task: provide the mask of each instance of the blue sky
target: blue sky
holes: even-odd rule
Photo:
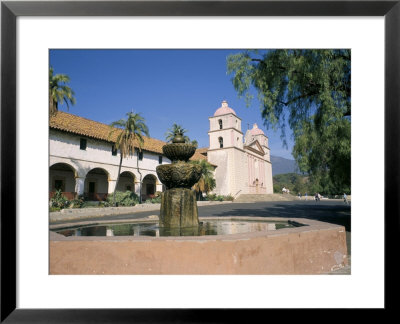
[[[50,64],[54,69],[54,73],[67,74],[71,80],[69,85],[75,92],[76,104],[68,109],[70,113],[107,124],[125,117],[126,113],[132,111],[139,113],[145,118],[151,137],[165,140],[165,134],[174,122],[179,124],[189,131],[185,134],[192,140],[197,140],[200,148],[208,146],[209,117],[221,106],[222,100],[227,100],[229,105],[242,120],[242,133],[255,123],[268,135],[272,155],[293,159],[291,154],[293,142],[288,135],[288,148],[283,148],[279,130],[275,132],[271,129],[267,130],[263,123],[259,104],[256,98],[248,108],[244,98],[240,99],[233,87],[230,76],[226,72],[226,57],[241,50],[232,50],[50,50]],[[67,111],[65,104],[60,110]]]

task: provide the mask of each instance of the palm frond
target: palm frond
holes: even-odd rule
[[[49,72],[49,103],[50,115],[54,114],[58,109],[59,104],[66,103],[68,111],[69,109],[69,104],[73,105],[76,103],[75,94],[73,90],[66,84],[70,82],[69,76],[64,74],[58,74],[54,75],[54,71],[53,67],[50,67]]]
[[[120,150],[120,155],[124,158],[132,156],[136,146],[140,152],[144,142],[144,135],[149,136],[149,131],[144,119],[140,114],[135,113],[131,112],[126,114],[127,118],[125,119],[121,119],[110,124],[110,127],[117,127],[123,130],[118,135],[115,143],[115,147]],[[114,131],[115,132],[116,128],[112,128],[114,129],[110,129],[109,139]]]

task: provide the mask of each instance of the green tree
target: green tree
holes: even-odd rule
[[[120,153],[120,160],[117,179],[113,196],[113,205],[115,206],[116,189],[119,181],[122,163],[123,158],[131,157],[134,153],[135,147],[136,145],[140,153],[144,143],[144,135],[149,136],[149,131],[147,126],[146,126],[144,118],[139,114],[132,112],[126,114],[127,118],[125,119],[121,119],[110,124],[111,129],[109,135],[109,139],[115,131],[119,131],[115,142],[115,149],[119,149]]]
[[[174,138],[177,135],[182,135],[186,143],[190,143],[190,141],[189,137],[184,135],[186,132],[187,134],[187,130],[182,127],[182,126],[175,123],[174,123],[171,128],[170,127],[166,133],[165,132],[166,141],[170,143]]]
[[[198,142],[196,140],[192,140],[191,143],[193,145],[197,148],[198,146]]]
[[[306,187],[304,183],[304,178],[302,176],[298,175],[297,174],[293,182],[294,186],[293,185],[293,190],[296,194],[301,193],[304,195],[305,190],[306,192]]]
[[[73,90],[66,84],[70,82],[69,76],[65,74],[55,74],[54,76],[54,71],[52,67],[50,67],[49,72],[49,108],[50,116],[55,114],[58,110],[59,104],[63,104],[65,102],[67,106],[67,109],[69,109],[69,103],[73,105],[76,103],[75,94]]]
[[[182,127],[182,126],[175,123],[174,123],[171,128],[170,127],[166,133],[165,132],[166,141],[170,143],[171,143],[174,138],[176,135],[180,135],[184,138],[185,142],[186,143],[190,143],[196,147],[197,149],[198,145],[198,143],[196,140],[192,140],[192,142],[189,137],[184,135],[187,131],[187,130]]]
[[[203,192],[207,193],[213,190],[216,186],[216,182],[214,178],[213,170],[213,166],[210,163],[205,160],[192,160],[194,161],[190,161],[190,163],[199,165],[201,166],[202,174],[200,179],[192,188],[196,191],[198,198]]]
[[[280,128],[283,145],[287,147],[286,136],[286,123],[291,129],[295,144],[292,153],[301,171],[307,173],[323,186],[329,185],[334,190],[342,191],[342,188],[350,187],[350,151],[351,143],[350,139],[351,117],[351,55],[350,50],[269,50],[264,53],[257,51],[246,51],[227,57],[227,65],[228,73],[232,75],[232,83],[240,96],[245,96],[248,106],[252,100],[254,89],[261,104],[261,113],[267,127]]]

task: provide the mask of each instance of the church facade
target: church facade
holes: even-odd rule
[[[116,181],[118,176],[119,154],[114,148],[115,138],[110,137],[110,126],[64,112],[59,112],[50,118],[49,131],[49,189],[50,197],[58,190],[62,191],[66,197],[70,199],[82,195],[91,200],[103,200],[115,190],[125,191],[130,190],[141,196],[144,200],[153,197],[157,191],[165,191],[164,187],[157,176],[156,167],[161,164],[170,163],[167,157],[163,156],[162,147],[166,142],[152,138],[146,138],[141,152],[137,151],[131,158],[124,159],[122,164],[120,180],[116,188]],[[268,146],[268,137],[255,125],[243,135],[241,128],[241,120],[225,100],[209,120],[209,148],[199,148],[191,159],[195,160],[204,159],[213,165],[216,182],[214,193],[221,195],[231,195],[236,198],[239,194],[268,194],[273,192],[272,179],[272,168],[270,160],[270,150]]]
[[[238,117],[233,109],[229,107],[227,102],[223,101],[221,107],[217,109],[212,117],[209,117],[209,147],[207,151],[207,158],[210,163],[217,165],[215,172],[216,186],[215,193],[223,195],[231,194],[234,198],[241,194],[273,194],[272,169],[272,165],[270,161],[270,150],[268,144],[268,138],[260,128],[256,124],[244,134],[241,129],[241,119]]]

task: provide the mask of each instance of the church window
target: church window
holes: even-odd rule
[[[221,119],[219,120],[218,121],[219,125],[219,129],[222,129],[223,127],[223,123]]]
[[[115,146],[116,145],[112,145],[112,155],[115,156],[117,155],[117,150]]]
[[[218,138],[219,142],[220,148],[223,148],[223,138],[221,137]]]
[[[80,149],[82,150],[86,150],[87,144],[87,140],[83,138],[81,138],[80,141]]]

